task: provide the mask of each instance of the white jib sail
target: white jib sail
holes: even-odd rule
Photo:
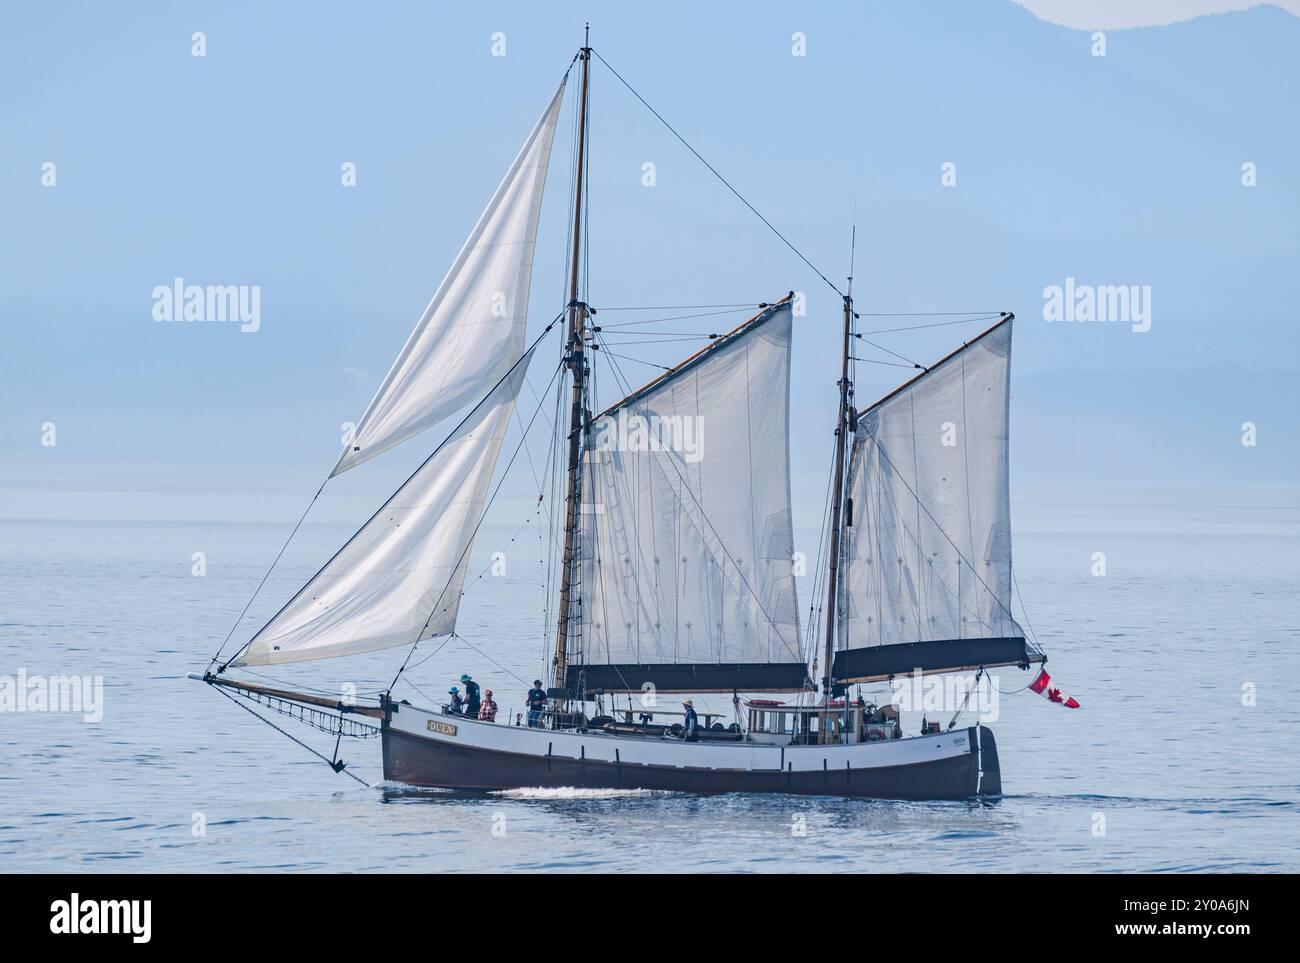
[[[564,89],[563,81],[508,171],[356,427],[350,441],[331,474],[339,474],[396,445],[463,408],[489,390],[522,355],[538,220],[551,149]]]
[[[792,567],[793,541],[788,447],[791,310],[787,302],[722,345],[595,420],[586,456],[578,570],[580,636],[573,662],[638,664],[785,663],[801,661],[796,593]]]
[[[1009,375],[1012,326],[1008,319],[860,416],[854,441],[847,490],[852,500],[853,524],[844,533],[838,613],[840,648],[923,641],[1024,636],[1011,615],[1012,561],[1008,468]]]
[[[486,498],[505,433],[531,356],[530,351],[403,486],[253,639],[234,666],[264,665],[329,658],[404,645],[453,632],[473,538],[484,511]]]

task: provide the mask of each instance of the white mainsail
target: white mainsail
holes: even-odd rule
[[[530,350],[421,467],[268,624],[257,633],[233,666],[253,666],[322,659],[405,645],[453,632],[472,541],[484,512],[486,498],[504,436],[531,356]]]
[[[1007,319],[859,416],[851,457],[847,493],[852,502],[852,523],[844,531],[838,611],[838,647],[850,649],[906,643],[1024,637],[1011,615],[1012,559],[1008,474],[1009,375],[1012,327]],[[975,657],[981,663],[997,657]]]
[[[801,663],[793,558],[788,444],[791,311],[789,302],[776,306],[728,340],[621,403],[594,421],[585,458],[583,510],[578,551],[579,638],[572,642],[586,664]]]
[[[398,444],[460,410],[489,390],[522,355],[538,220],[551,149],[565,85],[564,81],[532,130],[358,424],[331,474],[335,476]]]

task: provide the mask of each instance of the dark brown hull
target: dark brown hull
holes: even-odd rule
[[[863,769],[827,770],[810,772],[754,771],[624,764],[527,755],[427,739],[386,728],[382,740],[385,779],[410,785],[472,791],[535,788],[635,789],[714,794],[739,792],[845,796],[884,799],[923,800],[961,799],[1001,792],[993,734],[986,727],[970,727],[970,745],[982,740],[985,770],[981,775],[981,754],[973,750],[961,756],[914,764]]]

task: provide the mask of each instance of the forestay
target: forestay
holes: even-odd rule
[[[522,354],[538,220],[551,149],[564,89],[563,81],[534,127],[356,427],[331,475],[339,474],[392,447],[471,404],[494,385]]]
[[[1010,317],[858,416],[846,486],[852,514],[843,533],[838,614],[838,647],[833,674],[840,680],[882,678],[914,670],[936,671],[1025,662],[1031,654],[1011,613],[1012,563],[1008,474],[1009,373],[1012,329]]]
[[[788,445],[791,309],[788,301],[770,307],[739,330],[593,420],[585,455],[583,504],[578,543],[576,636],[566,678],[569,689],[635,690],[650,682],[663,691],[800,688],[806,676],[800,650],[794,577]]]
[[[258,632],[234,666],[264,665],[330,658],[414,643],[453,632],[473,537],[480,522],[497,459],[532,352],[527,353],[418,470],[270,622]]]

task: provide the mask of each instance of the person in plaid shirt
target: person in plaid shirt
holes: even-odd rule
[[[498,709],[497,705],[493,699],[493,691],[489,689],[484,691],[484,696],[479,709],[478,718],[481,721],[495,722]]]

